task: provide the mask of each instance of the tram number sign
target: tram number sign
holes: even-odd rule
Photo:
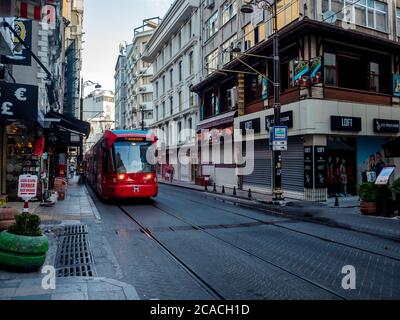
[[[37,195],[38,177],[33,175],[22,175],[19,177],[18,190],[18,197],[22,198],[24,200],[29,200],[36,197]]]

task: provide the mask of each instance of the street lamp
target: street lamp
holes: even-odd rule
[[[274,31],[272,36],[273,38],[273,75],[274,97],[274,115],[275,121],[274,126],[279,126],[281,123],[281,110],[280,95],[281,91],[280,78],[280,69],[279,46],[278,24],[277,3],[278,0],[270,0],[266,1],[258,0],[246,0],[240,9],[242,13],[253,13],[254,11],[253,6],[256,5],[265,10],[273,11]],[[282,156],[281,151],[273,151],[274,157],[274,200],[279,201],[284,200],[282,189]]]
[[[98,83],[96,83],[90,80],[88,80],[84,82],[83,77],[81,80],[81,88],[80,107],[80,120],[83,121],[83,112],[84,92],[84,88],[87,87],[92,86],[94,85],[96,89],[100,89],[102,86]],[[80,152],[78,162],[82,162],[83,158],[83,139],[84,138],[80,137]]]

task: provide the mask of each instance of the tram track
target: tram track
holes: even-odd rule
[[[195,230],[202,232],[217,240],[258,260],[262,262],[270,265],[298,279],[322,290],[341,300],[350,300],[340,293],[328,288],[293,271],[279,265],[246,249],[240,247],[208,231],[203,228],[184,219],[154,203],[150,205],[165,214],[186,224]],[[218,299],[224,300],[223,296],[211,285],[200,276],[186,264],[165,245],[145,226],[132,216],[132,214],[122,206],[118,206],[123,213],[139,227],[141,231],[154,241],[183,268],[194,278],[198,281],[210,292]]]
[[[221,208],[217,206],[208,205],[208,207],[226,212],[232,215],[238,216],[252,220],[261,224],[271,226],[289,231],[295,233],[303,235],[330,243],[338,245],[352,249],[357,250],[392,260],[400,262],[400,258],[398,258],[388,255],[349,244],[324,237],[303,231],[296,230],[281,224],[288,222],[284,220],[276,222],[270,222],[248,216],[249,215],[239,213],[225,208]],[[279,212],[266,209],[261,210],[263,213],[259,212],[259,214],[262,214],[270,216],[275,216],[284,217],[289,219],[293,221],[298,221],[298,219],[293,218],[283,215]],[[187,200],[194,203],[203,205],[204,203],[187,198]],[[382,237],[382,240],[393,241]],[[355,231],[351,230],[352,232],[363,233],[359,231]],[[334,228],[334,227],[324,225],[327,227]],[[313,223],[308,221],[303,221],[306,222]],[[259,211],[259,209],[256,210]]]

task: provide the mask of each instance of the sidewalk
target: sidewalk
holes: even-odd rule
[[[69,236],[59,232],[70,226],[88,226],[86,236],[88,243],[87,247],[91,248],[90,243],[96,243],[93,252],[89,249],[95,271],[97,264],[101,264],[99,270],[108,270],[107,275],[116,275],[112,268],[117,264],[116,259],[111,256],[109,244],[102,241],[100,246],[98,241],[101,231],[101,218],[85,186],[70,183],[65,200],[57,202],[53,207],[30,206],[31,210],[42,218],[42,229],[49,238],[49,249],[44,266],[54,266],[57,272],[57,258],[58,250],[62,244],[62,239]],[[92,276],[78,276],[56,277],[56,288],[47,290],[42,288],[42,281],[46,274],[42,274],[40,269],[33,273],[13,273],[0,270],[0,300],[139,300],[139,296],[133,286],[116,280],[105,277],[96,273]]]
[[[261,210],[271,210],[278,214],[292,218],[341,228],[349,230],[358,231],[393,240],[400,241],[400,221],[399,217],[392,218],[364,216],[359,212],[359,197],[339,198],[339,207],[334,206],[335,199],[330,199],[325,203],[316,203],[307,201],[295,200],[286,201],[283,205],[271,205],[272,196],[254,192],[252,192],[252,199],[248,198],[248,191],[237,191],[237,197],[233,196],[231,188],[225,188],[225,194],[221,194],[221,188],[217,187],[217,192],[213,192],[213,186],[209,187],[207,192],[204,187],[194,185],[191,183],[174,181],[172,184],[170,182],[160,181],[161,184],[170,185],[200,191],[207,195],[223,201],[236,203],[244,207]]]

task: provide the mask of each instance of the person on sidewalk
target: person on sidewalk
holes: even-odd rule
[[[170,177],[170,181],[172,184],[174,177],[174,166],[172,165],[170,165],[170,171],[169,175]]]

